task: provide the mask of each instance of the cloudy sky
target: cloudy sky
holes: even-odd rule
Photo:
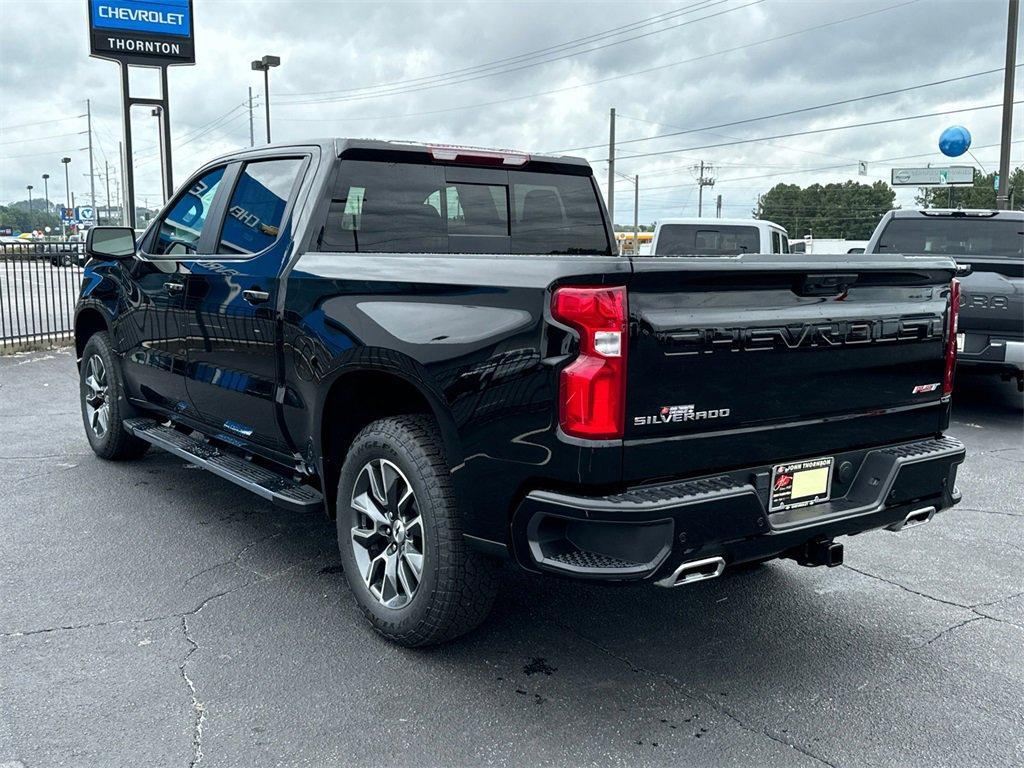
[[[998,104],[1004,63],[1006,0],[677,0],[673,2],[361,2],[280,0],[195,0],[197,65],[170,70],[175,181],[214,155],[249,144],[248,87],[257,95],[256,142],[264,137],[261,75],[250,70],[251,59],[278,54],[283,64],[270,74],[273,139],[345,136],[416,140],[574,153],[591,159],[605,187],[609,107],[618,109],[619,172],[641,177],[640,221],[671,215],[695,215],[698,195],[691,166],[702,160],[714,166],[715,188],[705,192],[705,215],[721,193],[725,215],[748,217],[758,195],[780,181],[803,184],[849,179],[888,180],[891,167],[942,162],[936,144],[942,128],[959,122],[972,130],[975,159],[989,172],[997,167],[1000,109],[982,109],[844,130],[822,129]],[[96,170],[109,161],[114,185],[121,117],[117,65],[88,57],[87,1],[0,0],[0,203],[24,198],[29,183],[42,195],[41,174],[50,173],[50,199],[64,199],[62,155],[73,157],[71,184],[79,203],[88,197],[85,98],[92,100]],[[160,202],[156,120],[141,108],[134,116],[138,201]],[[616,219],[620,224],[632,222],[632,182],[618,179]],[[768,119],[758,118],[896,90],[894,94]],[[156,80],[140,77],[135,95],[156,95]],[[1024,138],[1024,110],[1016,108],[1014,139]],[[96,181],[98,203],[106,200],[103,176]],[[1024,159],[1024,142],[1016,143],[1012,159]],[[868,177],[858,177],[859,160],[868,162]],[[913,191],[904,191],[899,201],[911,204]]]

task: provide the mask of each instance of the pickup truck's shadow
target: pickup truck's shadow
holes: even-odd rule
[[[998,417],[1012,417],[1019,429],[1021,413],[1024,408],[1024,393],[1018,392],[1015,382],[1007,382],[994,375],[958,371],[953,398],[953,419],[969,419],[979,416]]]

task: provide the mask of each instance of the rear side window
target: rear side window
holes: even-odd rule
[[[776,231],[772,231],[772,253],[778,254],[782,252],[782,241],[780,233]]]
[[[256,161],[246,164],[232,194],[221,233],[218,253],[239,255],[256,253],[270,246],[277,238],[291,191],[303,160],[298,158]]]
[[[715,226],[709,221],[709,225],[671,224],[662,226],[657,242],[656,255],[734,255],[759,252],[759,234],[757,228],[752,226],[730,225]]]
[[[447,252],[447,231],[444,218],[447,214],[443,192],[445,184],[443,167],[353,160],[344,160],[341,166],[341,179],[335,196],[332,201],[320,244],[320,250],[351,252]]]
[[[448,180],[448,176],[464,177],[467,172],[452,173],[443,166],[346,160],[341,165],[341,177],[320,241],[320,250],[358,252],[511,253],[554,253],[607,254],[611,253],[596,191],[590,178],[513,171],[489,172],[485,183]]]
[[[590,177],[510,171],[509,175],[512,188],[513,216],[511,248],[513,253],[606,255],[611,253],[604,221],[596,191]]]
[[[218,167],[206,173],[195,181],[175,202],[160,224],[151,255],[184,256],[194,254],[219,186],[225,171],[225,167]]]
[[[923,216],[919,218],[893,218],[882,232],[877,248],[880,252],[895,253],[989,256],[1007,258],[1021,258],[1024,254],[1024,221],[997,218],[953,217],[943,218]]]

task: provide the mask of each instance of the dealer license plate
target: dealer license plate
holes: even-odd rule
[[[834,461],[834,457],[824,457],[773,466],[769,508],[771,512],[813,505],[829,500]]]

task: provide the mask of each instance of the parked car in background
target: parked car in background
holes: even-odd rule
[[[866,253],[916,253],[954,257],[962,266],[970,268],[970,274],[961,278],[959,331],[960,365],[968,369],[994,373],[1006,380],[1015,380],[1019,389],[1024,392],[1024,211],[927,209],[889,211],[882,219],[869,242]]]
[[[868,240],[850,240],[839,238],[821,238],[806,237],[790,240],[791,253],[843,254],[855,254],[864,252],[868,243]]]
[[[784,228],[768,220],[731,218],[669,218],[657,222],[654,230],[650,254],[659,256],[666,255],[736,255],[749,253],[780,254],[790,253],[788,234]]]
[[[729,566],[787,556],[809,567],[841,564],[844,535],[924,523],[960,500],[955,478],[964,445],[946,436],[955,353],[955,263],[946,257],[786,257],[783,230],[766,222],[665,222],[660,229],[670,256],[620,257],[591,167],[578,158],[391,142],[340,139],[251,149],[213,160],[191,176],[140,241],[129,228],[93,228],[75,325],[82,417],[92,450],[108,460],[136,458],[153,444],[287,509],[326,512],[335,522],[345,579],[360,609],[377,631],[395,642],[418,646],[454,638],[483,620],[494,600],[499,558],[531,571],[572,578],[682,586],[717,577]]]

